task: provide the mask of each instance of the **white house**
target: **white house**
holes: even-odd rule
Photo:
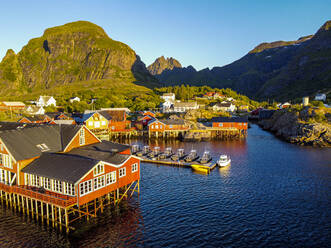
[[[179,113],[186,112],[189,110],[197,109],[199,108],[199,104],[198,106],[197,102],[175,102],[173,105],[173,112]]]
[[[211,106],[211,108],[215,111],[232,112],[234,112],[236,108],[236,106],[230,102],[224,102],[226,103],[221,102],[223,103],[216,103]]]
[[[40,96],[36,103],[37,106],[47,107],[48,106],[52,106],[50,105],[56,106],[56,99],[55,101],[54,97],[50,96]]]
[[[160,97],[165,101],[174,102],[175,100],[175,94],[173,93],[165,93]]]
[[[44,115],[45,113],[45,109],[41,106],[32,105],[28,105],[27,107],[26,105],[25,111],[27,114],[32,115]]]
[[[74,101],[80,102],[80,98],[76,96],[77,97],[73,97],[69,99],[70,103],[76,102]]]
[[[318,93],[315,97],[315,100],[320,101],[326,101],[326,94],[319,93],[319,95]]]

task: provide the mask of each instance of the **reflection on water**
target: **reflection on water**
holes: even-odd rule
[[[328,247],[330,243],[331,219],[330,213],[331,205],[331,150],[295,146],[277,139],[271,134],[253,125],[248,134],[248,139],[239,141],[209,142],[151,141],[147,143],[153,146],[183,148],[188,152],[192,149],[196,149],[200,155],[208,149],[216,160],[221,153],[230,155],[232,160],[231,165],[223,168],[217,168],[208,175],[197,174],[190,169],[142,163],[141,195],[134,198],[122,207],[120,211],[106,211],[104,215],[81,228],[69,237],[59,234],[23,217],[16,216],[9,210],[0,207],[0,247]],[[145,144],[140,141],[130,141]]]

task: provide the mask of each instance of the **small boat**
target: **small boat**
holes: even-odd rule
[[[184,149],[178,149],[176,153],[177,154],[172,155],[171,158],[173,161],[177,161],[183,159],[187,156],[184,151]]]
[[[217,162],[218,166],[223,167],[224,167],[230,164],[231,162],[230,156],[226,155],[221,155],[218,161]]]
[[[136,153],[136,155],[140,157],[145,156],[150,152],[150,147],[148,146],[144,146],[143,149]]]
[[[200,160],[199,158],[199,163],[204,164],[205,164],[211,161],[212,159],[211,155],[210,155],[209,151],[205,151],[202,157],[201,158]]]
[[[167,147],[165,151],[159,155],[159,159],[166,159],[172,156],[173,154],[172,149],[171,147]]]
[[[207,166],[197,164],[193,164],[192,166],[191,164],[192,169],[198,172],[207,174],[210,173],[210,168]]]
[[[200,157],[197,155],[197,151],[195,150],[191,150],[191,151],[188,156],[184,159],[186,163],[187,162],[192,162],[198,159]]]
[[[148,155],[149,158],[154,159],[158,158],[158,156],[160,153],[160,147],[154,147],[153,151],[150,153]]]
[[[133,145],[132,144],[131,151],[132,154],[137,154],[140,150],[140,146],[137,144]]]

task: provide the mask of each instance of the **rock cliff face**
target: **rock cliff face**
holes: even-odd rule
[[[290,112],[286,110],[280,111],[275,112],[271,119],[267,120],[260,121],[259,123],[264,129],[269,130],[273,132],[278,136],[283,138],[289,142],[301,145],[307,145],[323,147],[331,147],[331,129],[330,124],[313,123],[309,123],[302,121],[305,119],[307,120],[311,117],[307,114],[308,110],[305,109],[300,112]]]
[[[295,41],[279,41],[268,43],[263,43],[257,46],[242,58],[228,65],[221,67],[208,68],[198,71],[185,68],[177,68],[174,70],[167,70],[156,76],[161,83],[172,85],[180,84],[184,83],[194,85],[207,85],[220,88],[230,88],[248,96],[259,100],[274,99],[284,101],[295,98],[313,94],[320,90],[327,90],[331,88],[331,21],[328,21],[318,30],[316,34],[300,38]]]
[[[175,68],[182,68],[181,64],[175,59],[171,57],[166,59],[164,58],[166,57],[162,56],[158,58],[152,63],[152,64],[147,67],[148,71],[153,75],[158,75],[167,70],[172,70]]]
[[[0,91],[4,88],[14,90],[20,90],[26,93],[35,89],[54,87],[60,85],[64,85],[79,81],[86,81],[104,79],[121,78],[132,82],[137,81],[144,81],[146,84],[156,82],[155,78],[150,75],[145,66],[133,50],[125,44],[111,39],[102,28],[92,23],[84,21],[79,21],[47,29],[41,37],[32,39],[28,43],[17,55],[12,50],[8,50],[6,55],[0,64]]]

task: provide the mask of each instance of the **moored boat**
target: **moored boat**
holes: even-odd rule
[[[188,156],[184,159],[186,163],[187,162],[192,162],[198,159],[200,157],[197,155],[197,151],[195,150],[191,150],[191,151]]]
[[[224,167],[230,164],[231,163],[231,159],[230,156],[226,155],[221,155],[218,161],[217,162],[218,166],[223,167]]]
[[[173,154],[172,149],[171,147],[167,147],[165,151],[163,153],[159,154],[159,159],[166,159],[172,156]]]
[[[137,144],[133,145],[132,144],[131,151],[134,156],[136,154],[141,150],[139,145]]]
[[[158,156],[160,153],[160,147],[154,147],[152,152],[148,154],[148,157],[154,159],[158,158]]]
[[[211,161],[212,159],[211,155],[210,155],[209,151],[205,151],[202,157],[201,158],[200,160],[199,158],[199,163],[204,164],[205,164]]]
[[[184,149],[181,149],[181,148],[177,150],[176,154],[172,155],[171,158],[173,161],[177,161],[183,159],[187,156],[184,151]]]
[[[196,171],[198,172],[207,174],[210,173],[210,168],[208,166],[196,164],[192,164],[194,165],[191,165],[191,168]]]
[[[136,155],[140,157],[145,156],[150,152],[150,147],[148,146],[144,146],[142,150],[136,153]]]

